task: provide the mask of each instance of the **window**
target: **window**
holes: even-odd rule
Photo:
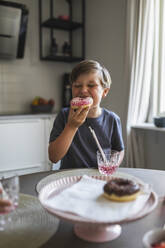
[[[154,41],[153,48],[153,54],[151,78],[152,78],[151,88],[150,101],[151,105],[149,111],[149,120],[150,122],[152,117],[152,120],[154,116],[164,114],[165,116],[165,1],[160,0],[156,0],[155,2],[154,0],[154,9],[153,16],[154,22],[153,43]]]

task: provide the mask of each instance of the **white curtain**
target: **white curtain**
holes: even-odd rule
[[[149,116],[148,121],[150,121],[151,122],[154,116],[159,115],[164,112],[164,116],[165,114],[165,96],[164,98],[165,92],[165,40],[165,1],[163,0],[155,0],[154,3],[154,39],[153,58],[152,69],[151,92],[150,101]]]
[[[132,126],[143,123],[147,121],[152,121],[153,117],[165,111],[165,79],[164,81],[165,73],[165,0],[127,0],[127,31],[126,64],[127,72],[126,70],[127,79],[130,84],[129,101],[127,121],[127,167],[138,167],[145,168],[144,149],[143,151],[144,143],[143,137],[132,128]]]
[[[128,69],[127,72],[127,79],[130,84],[129,102],[128,106],[127,129],[127,167],[140,167],[144,169],[145,165],[143,149],[143,140],[142,136],[138,136],[136,132],[130,127],[132,126],[146,121],[148,113],[151,88],[152,75],[152,71],[153,49],[154,44],[153,40],[154,36],[154,0],[127,0],[127,48],[126,65]]]

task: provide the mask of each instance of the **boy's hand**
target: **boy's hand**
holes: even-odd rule
[[[76,112],[74,109],[70,108],[68,119],[68,125],[73,128],[77,128],[82,125],[85,121],[90,107],[82,108],[84,107],[78,107],[80,108],[76,109]]]
[[[0,198],[0,214],[2,214],[9,213],[12,209],[13,211],[13,207],[10,201],[6,200],[1,200]]]
[[[0,199],[0,214],[4,214],[10,212],[13,208],[11,202],[8,200]],[[2,190],[0,187],[0,194],[2,194]]]

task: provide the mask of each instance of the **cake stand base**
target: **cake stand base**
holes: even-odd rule
[[[108,225],[90,224],[75,224],[74,227],[74,231],[77,236],[82,239],[87,241],[100,243],[110,241],[117,238],[121,233],[121,226],[119,225]]]

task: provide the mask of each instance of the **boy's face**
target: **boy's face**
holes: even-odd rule
[[[73,81],[72,88],[72,94],[73,98],[76,97],[81,97],[83,98],[88,97],[92,97],[93,101],[93,103],[92,107],[99,107],[100,105],[101,99],[105,97],[107,94],[109,90],[108,88],[103,88],[103,87],[100,80],[99,73],[97,72],[90,72],[92,73],[88,73],[80,75],[74,83]]]

